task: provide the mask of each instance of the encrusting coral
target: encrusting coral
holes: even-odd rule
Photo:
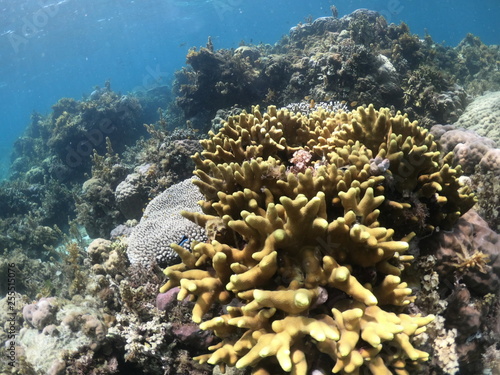
[[[411,288],[402,280],[405,268],[414,257],[408,253],[410,240],[417,234],[424,234],[439,227],[449,229],[475,202],[473,194],[459,182],[460,168],[452,169],[449,165],[453,155],[441,156],[432,135],[400,113],[392,115],[389,109],[359,108],[349,113],[343,111],[331,112],[321,109],[307,116],[271,106],[262,114],[258,107],[228,119],[218,134],[210,133],[210,139],[201,141],[204,151],[193,157],[197,167],[194,182],[206,198],[200,202],[203,213],[182,211],[182,215],[207,228],[208,242],[193,242],[190,251],[176,244],[171,245],[183,262],[164,269],[168,279],[161,292],[180,286],[178,298],[194,300],[193,319],[203,330],[213,330],[223,341],[209,348],[213,353],[196,357],[200,362],[240,368],[251,366],[254,374],[272,374],[282,370],[296,374],[305,374],[316,369],[347,374],[358,374],[364,366],[374,374],[407,373],[430,355],[412,346],[412,338],[422,332],[434,316],[406,315],[403,308],[414,301]],[[204,314],[216,303],[225,305],[223,314],[202,323]]]

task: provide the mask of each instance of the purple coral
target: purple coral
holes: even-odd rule
[[[390,167],[390,163],[389,159],[382,159],[382,158],[378,156],[373,159],[370,160],[370,166],[369,170],[371,175],[377,176],[382,174],[386,172]]]
[[[27,322],[36,329],[41,330],[46,326],[50,324],[55,322],[56,314],[58,309],[56,305],[54,304],[55,298],[41,298],[38,302],[24,306],[23,311],[23,316],[26,322]]]
[[[166,311],[176,300],[180,289],[181,288],[178,287],[171,289],[167,292],[158,294],[156,300],[156,305],[157,309],[161,311]]]
[[[303,149],[294,152],[293,156],[290,160],[290,162],[294,165],[290,167],[289,168],[289,172],[296,174],[300,173],[304,173],[307,169],[311,167],[310,164],[309,164],[312,158],[312,153]]]

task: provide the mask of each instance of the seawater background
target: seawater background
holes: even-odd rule
[[[171,82],[174,72],[184,66],[186,53],[191,46],[205,46],[208,36],[212,37],[215,48],[237,47],[240,41],[274,43],[292,27],[310,16],[314,18],[331,15],[330,6],[335,4],[341,16],[361,7],[379,11],[392,23],[406,22],[414,33],[424,35],[427,31],[435,41],[454,46],[469,33],[477,34],[485,44],[500,44],[500,32],[498,24],[500,17],[500,0],[353,0],[349,1],[299,0],[45,0],[0,0],[0,180],[7,176],[12,145],[29,123],[31,112],[50,113],[50,107],[61,97],[81,98],[83,94],[90,94],[96,84],[102,86],[106,80],[110,79],[113,90],[125,93]]]

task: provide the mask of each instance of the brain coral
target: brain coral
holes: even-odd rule
[[[495,92],[490,92],[482,96],[478,97],[470,104],[468,106],[465,111],[455,124],[457,127],[461,127],[473,130],[482,136],[487,137],[493,140],[498,144],[500,144],[500,91]]]
[[[415,300],[402,272],[413,258],[408,254],[409,242],[416,232],[424,233],[437,227],[450,228],[460,215],[474,205],[474,196],[457,181],[460,171],[449,166],[452,154],[442,158],[432,135],[402,114],[391,115],[389,109],[359,108],[351,112],[328,112],[322,109],[307,116],[271,106],[265,114],[258,107],[228,119],[218,134],[210,133],[210,139],[200,141],[205,151],[194,156],[198,180],[193,181],[206,198],[201,204],[203,213],[182,211],[182,215],[204,226],[217,228],[209,235],[211,242],[192,243],[191,252],[179,246],[172,246],[183,262],[164,269],[168,279],[161,292],[180,286],[179,299],[189,298],[195,301],[192,318],[205,330],[213,330],[222,342],[209,348],[213,353],[196,357],[200,361],[223,366],[253,367],[253,374],[272,374],[284,371],[303,375],[315,371],[355,374],[366,370],[375,374],[406,374],[429,356],[411,345],[412,337],[422,332],[433,317],[405,314],[403,308]],[[202,322],[203,317],[216,302],[225,305],[224,314]]]
[[[184,246],[189,247],[191,240],[203,241],[206,239],[204,229],[183,217],[178,213],[182,210],[188,210],[199,213],[200,209],[196,202],[204,198],[190,180],[185,180],[177,184],[172,185],[161,194],[153,199],[146,208],[139,224],[133,230],[130,236],[127,251],[128,258],[132,264],[140,264],[147,266],[156,263],[163,265],[172,263],[177,257],[170,247],[170,243],[178,243],[182,241]]]

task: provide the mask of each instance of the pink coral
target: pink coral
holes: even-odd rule
[[[164,293],[159,293],[157,296],[156,301],[156,305],[157,309],[161,311],[165,311],[169,309],[169,305],[170,306],[176,301],[180,288],[176,287]]]
[[[497,293],[500,286],[500,235],[491,230],[483,219],[474,210],[470,210],[459,219],[452,231],[442,231],[422,243],[422,247],[435,253],[437,260],[437,265],[436,269],[440,276],[454,283],[458,280],[462,281],[471,291],[479,295],[484,295],[488,293]]]
[[[54,322],[55,322],[56,314],[59,308],[55,304],[55,298],[41,298],[38,302],[24,306],[23,311],[23,316],[26,322],[27,322],[36,329],[41,330],[46,326]]]
[[[303,149],[294,152],[293,156],[290,160],[290,162],[294,165],[290,167],[289,166],[289,171],[296,174],[301,173],[305,173],[306,169],[311,168],[310,164],[309,164],[312,158],[312,153]]]
[[[482,172],[486,172],[490,171],[496,173],[500,173],[500,149],[496,148],[497,149],[491,149],[486,153],[485,154],[480,161],[479,165],[482,171]]]

